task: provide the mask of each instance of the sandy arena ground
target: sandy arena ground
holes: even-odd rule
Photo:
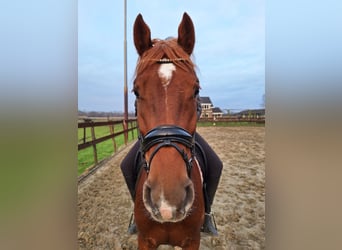
[[[218,249],[216,250],[265,249],[265,139],[265,127],[202,127],[197,130],[208,142],[223,161],[223,171],[212,209],[215,216],[219,234],[218,238],[202,234],[200,250]],[[131,147],[126,147],[113,157],[93,175],[80,184],[78,188],[78,235],[79,249],[137,249],[136,236],[130,236],[126,234],[128,223],[134,207],[119,167],[120,163]],[[163,246],[158,249],[171,249]]]

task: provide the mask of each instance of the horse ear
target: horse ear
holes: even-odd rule
[[[136,18],[134,25],[134,43],[136,48],[139,55],[140,56],[147,50],[152,47],[151,36],[150,28],[148,26],[144,21],[142,16],[140,13]]]
[[[184,51],[190,55],[193,51],[194,46],[195,42],[195,32],[193,23],[189,15],[185,12],[183,16],[182,20],[178,28],[178,43],[184,50]]]

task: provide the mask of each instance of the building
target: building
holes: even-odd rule
[[[212,118],[214,119],[223,117],[223,113],[221,109],[217,107],[214,107],[214,106],[210,98],[211,97],[200,97],[200,101],[202,110],[200,118]]]
[[[212,113],[214,120],[218,118],[222,118],[223,117],[223,113],[221,109],[219,107],[215,107],[212,109]]]
[[[211,101],[210,97],[200,97],[201,111],[200,119],[201,118],[212,118],[213,116],[213,105]]]

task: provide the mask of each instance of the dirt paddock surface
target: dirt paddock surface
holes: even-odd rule
[[[246,249],[265,249],[265,143],[264,139],[265,127],[201,127],[197,130],[208,142],[223,161],[223,171],[212,208],[216,221],[219,233],[218,238],[202,234],[200,250],[216,249],[224,250],[229,249],[235,250]],[[127,226],[134,207],[119,167],[121,161],[130,149],[129,145],[115,155],[102,167],[78,186],[78,237],[79,249],[137,249],[136,235],[131,236],[127,235]],[[157,249],[173,249],[166,246],[162,246]]]

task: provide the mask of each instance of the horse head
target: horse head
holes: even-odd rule
[[[195,44],[195,30],[191,19],[185,12],[178,28],[178,38],[170,38],[165,40],[151,39],[150,29],[139,13],[134,24],[134,43],[139,56],[133,90],[136,96],[136,103],[138,124],[141,137],[142,151],[148,174],[143,186],[143,201],[146,209],[154,220],[161,223],[182,221],[190,212],[195,196],[194,187],[191,177],[191,169],[193,157],[194,135],[196,128],[199,84],[194,65],[190,58]]]

